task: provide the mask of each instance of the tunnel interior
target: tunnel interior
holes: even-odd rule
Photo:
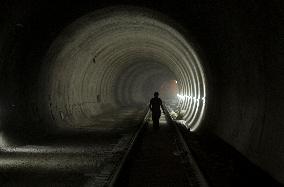
[[[12,146],[17,134],[21,140],[41,138],[60,129],[80,129],[89,126],[95,129],[105,128],[103,125],[92,125],[92,120],[96,119],[102,114],[120,110],[126,107],[145,108],[154,91],[160,91],[163,98],[170,94],[168,103],[174,101],[185,114],[183,118],[188,128],[194,132],[205,131],[216,135],[235,149],[278,181],[284,184],[284,151],[283,120],[282,115],[284,107],[283,96],[283,30],[283,3],[279,1],[260,2],[249,0],[244,2],[234,1],[220,1],[213,3],[209,1],[133,1],[87,1],[80,3],[73,1],[67,3],[59,2],[25,0],[27,1],[7,1],[1,5],[0,52],[0,90],[0,109],[1,147]],[[173,89],[172,94],[163,90],[166,85],[172,85]]]
[[[205,102],[205,79],[201,64],[197,54],[183,35],[160,18],[158,14],[145,9],[140,9],[133,7],[114,7],[94,12],[80,18],[66,28],[57,38],[51,46],[46,56],[41,72],[42,79],[40,81],[43,87],[38,94],[45,109],[45,116],[49,116],[50,123],[60,128],[77,128],[85,125],[90,126],[97,115],[114,109],[118,110],[122,106],[147,106],[154,92],[159,90],[167,81],[177,80],[179,89],[178,95],[182,95],[180,110],[186,110],[184,118],[190,127],[195,129],[202,118]],[[178,100],[177,96],[172,96],[172,100]]]

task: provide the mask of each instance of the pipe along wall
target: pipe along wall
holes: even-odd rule
[[[155,90],[166,82],[176,80],[182,109],[186,111],[184,118],[192,131],[202,130],[214,133],[232,146],[279,181],[284,183],[284,131],[282,114],[284,109],[283,94],[283,41],[280,36],[284,29],[280,22],[284,15],[282,5],[277,1],[262,3],[253,1],[239,2],[219,1],[212,5],[209,1],[194,1],[167,2],[127,1],[123,2],[101,1],[86,1],[82,3],[70,1],[69,4],[31,1],[9,2],[3,3],[1,7],[0,50],[1,91],[0,96],[0,108],[1,140],[2,146],[9,146],[16,138],[25,139],[34,139],[61,129],[83,128],[90,125],[97,115],[126,106],[145,106]],[[132,5],[115,7],[117,3]]]

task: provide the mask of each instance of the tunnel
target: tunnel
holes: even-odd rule
[[[118,129],[129,128],[114,122],[121,117],[111,118],[112,113],[117,116],[133,114],[141,115],[147,109],[154,92],[158,91],[165,104],[173,109],[172,112],[180,118],[178,122],[185,126],[189,134],[203,133],[216,136],[254,165],[280,183],[284,185],[284,131],[282,114],[283,108],[283,30],[283,3],[279,1],[259,2],[253,0],[243,1],[223,1],[213,2],[204,0],[176,1],[93,1],[89,0],[82,2],[44,1],[38,2],[33,0],[17,1],[3,1],[0,7],[0,69],[1,73],[0,114],[0,148],[10,150],[18,146],[37,145],[44,141],[47,146],[54,135],[61,137],[74,132],[96,132],[95,139],[107,133],[115,135]],[[9,158],[0,158],[0,170],[9,166]]]
[[[136,10],[132,6],[123,8],[112,8],[87,15],[76,21],[63,31],[50,48],[46,58],[41,75],[44,76],[41,81],[46,99],[41,99],[48,102],[43,104],[54,119],[53,125],[63,127],[76,127],[89,122],[82,122],[110,108],[117,108],[121,106],[138,105],[142,106],[148,104],[148,98],[167,81],[176,80],[179,88],[179,95],[184,96],[181,108],[187,111],[185,118],[193,130],[197,127],[204,111],[205,95],[205,80],[200,61],[196,53],[184,37],[170,26],[158,20],[158,16],[145,10]]]

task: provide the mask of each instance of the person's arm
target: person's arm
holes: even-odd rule
[[[152,98],[150,101],[149,107],[152,112]]]

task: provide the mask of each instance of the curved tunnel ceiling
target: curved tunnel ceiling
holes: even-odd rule
[[[198,127],[204,113],[206,96],[206,85],[201,63],[195,51],[190,44],[180,32],[169,25],[172,21],[161,16],[151,11],[130,7],[119,8],[110,8],[97,11],[80,18],[64,30],[53,43],[48,52],[41,73],[45,97],[43,101],[48,115],[55,121],[57,126],[68,128],[90,123],[92,117],[103,112],[107,109],[130,105],[145,104],[153,92],[158,89],[156,84],[171,80],[177,80],[179,93],[177,97],[181,109],[186,111],[184,119],[192,131]]]

